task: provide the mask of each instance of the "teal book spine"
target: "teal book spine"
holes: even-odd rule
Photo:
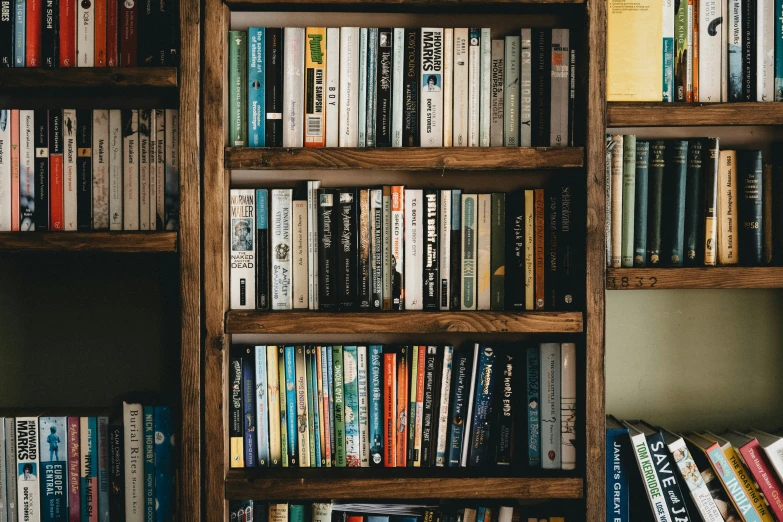
[[[527,375],[526,384],[527,412],[527,445],[528,465],[532,467],[539,467],[541,455],[540,440],[540,369],[539,346],[529,346],[526,351],[526,371]]]
[[[334,394],[335,444],[335,463],[336,467],[346,467],[346,432],[344,382],[343,351],[343,346],[334,346],[332,350],[333,360],[333,390]]]
[[[229,145],[235,147],[245,146],[247,142],[247,31],[229,31],[229,125]]]
[[[280,433],[281,451],[282,467],[289,467],[289,449],[288,442],[287,413],[287,405],[288,401],[287,396],[286,366],[285,347],[278,347],[278,382],[281,389],[279,394],[280,408]]]
[[[267,347],[262,345],[254,347],[255,359],[255,401],[257,452],[257,465],[265,467],[270,465],[269,410],[268,384],[267,373]]]
[[[14,47],[14,67],[25,67],[26,63],[26,0],[15,0]]]
[[[649,266],[661,266],[662,230],[663,185],[666,160],[666,143],[661,140],[651,141],[649,160],[648,185],[648,214],[647,223],[648,227],[647,238],[647,261]]]
[[[676,140],[672,142],[670,175],[666,181],[670,188],[667,199],[667,209],[669,209],[670,215],[667,221],[667,231],[665,235],[667,239],[667,251],[668,257],[667,262],[670,266],[679,267],[683,265],[685,218],[687,168],[688,158],[688,140]]]
[[[623,142],[623,168],[622,221],[621,264],[622,267],[633,267],[634,240],[635,192],[636,140],[635,135],[625,135]]]
[[[286,397],[286,425],[288,444],[288,462],[290,467],[296,466],[298,462],[298,442],[297,419],[296,394],[296,379],[295,346],[285,346],[285,375]]]
[[[701,233],[700,223],[701,209],[702,166],[703,142],[698,139],[689,141],[686,187],[684,240],[685,246],[685,255],[684,264],[688,266],[698,266],[701,250],[703,233]]]
[[[306,519],[305,506],[303,505],[290,504],[289,509],[288,508],[289,514],[288,522],[305,522]]]
[[[647,239],[648,197],[648,181],[649,161],[650,143],[646,141],[637,141],[636,146],[636,168],[634,214],[634,252],[633,267],[645,267],[647,263]]]
[[[265,29],[252,27],[248,29],[248,72],[247,87],[248,99],[247,103],[248,115],[248,147],[265,147],[266,125],[265,96]]]
[[[317,394],[317,378],[314,371],[315,348],[308,346],[305,350],[306,379],[307,387],[307,407],[308,415],[307,424],[310,435],[309,440],[309,450],[311,467],[320,467],[320,458],[317,458],[316,441],[318,434],[318,429],[316,423],[316,401],[313,396]]]
[[[41,522],[68,522],[68,510],[67,503],[68,493],[67,482],[68,478],[67,461],[67,417],[40,417],[39,422],[40,459],[41,501]],[[16,476],[7,476],[5,480],[17,482]],[[7,502],[13,505],[16,499],[8,497]],[[7,443],[13,443],[11,439],[6,432]],[[0,486],[6,487],[5,481],[0,481]],[[5,474],[5,469],[0,469],[0,474]],[[6,505],[1,505],[0,509],[6,510]],[[0,446],[0,451],[5,452],[5,448]],[[17,522],[15,519],[8,522]],[[0,432],[4,427],[0,426]]]
[[[382,362],[383,354],[381,345],[371,345],[367,348],[369,352],[368,365],[369,432],[369,442],[370,446],[369,450],[370,466],[383,466],[383,415],[382,392]]]
[[[98,518],[99,522],[110,522],[110,512],[109,497],[110,493],[109,478],[110,472],[109,468],[110,464],[109,451],[109,419],[106,415],[97,417],[98,431],[98,491],[99,501]]]
[[[668,29],[664,27],[664,35],[662,43],[663,61],[663,66],[662,89],[663,95],[662,102],[674,102],[674,26]],[[664,22],[668,19],[664,14]],[[670,20],[673,21],[673,11]],[[664,10],[668,7],[664,4]]]
[[[174,509],[175,501],[174,474],[175,436],[171,408],[164,406],[155,406],[154,411],[155,443],[155,490],[156,522],[174,522]]]
[[[343,376],[344,398],[345,444],[346,467],[360,467],[360,438],[358,412],[358,379],[357,346],[345,346],[343,350]]]
[[[155,478],[154,441],[155,436],[154,429],[154,407],[150,406],[144,406],[143,410],[144,420],[144,436],[143,440],[144,462],[144,522],[155,522]]]
[[[774,36],[775,34],[774,54],[775,98],[773,99],[777,102],[783,101],[783,0],[775,0],[775,15],[773,16],[775,27]]]

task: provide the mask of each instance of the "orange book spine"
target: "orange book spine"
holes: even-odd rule
[[[20,231],[20,150],[19,146],[20,142],[20,121],[18,108],[11,110],[11,213],[11,231]]]
[[[534,194],[535,215],[534,216],[534,227],[535,233],[534,238],[535,260],[534,276],[535,280],[534,286],[535,296],[535,310],[544,310],[545,300],[545,272],[544,268],[545,256],[545,201],[543,189],[535,189]]]
[[[107,67],[107,0],[94,0],[94,60],[94,67]]]
[[[384,402],[384,463],[385,467],[396,467],[396,445],[397,440],[396,417],[396,392],[395,388],[396,378],[396,353],[384,353],[384,378],[383,382],[384,392],[383,398]]]
[[[409,376],[409,370],[408,365],[410,347],[400,347],[397,357],[397,427],[397,450],[396,455],[397,463],[397,467],[406,467],[407,462],[408,436],[408,420],[409,388],[408,384]]]

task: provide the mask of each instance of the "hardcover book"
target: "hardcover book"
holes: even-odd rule
[[[229,140],[229,144],[235,148],[247,145],[248,126],[247,99],[248,90],[247,31],[229,31]]]

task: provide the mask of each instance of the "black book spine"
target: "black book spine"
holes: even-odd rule
[[[764,225],[762,217],[762,155],[760,150],[740,151],[738,186],[741,192],[738,202],[739,219],[741,224],[739,230],[739,260],[742,265],[749,266],[756,266],[761,265],[763,252],[762,229]]]
[[[15,26],[15,6],[16,2],[12,0],[0,0],[0,68],[5,67],[13,67],[14,36]]]
[[[92,133],[92,110],[77,110],[76,118],[77,130],[76,144],[77,148],[77,158],[76,162],[77,172],[77,230],[82,231],[92,231],[92,163],[91,159]],[[131,111],[122,111],[124,116]],[[122,125],[125,126],[125,120]]]
[[[660,484],[669,511],[677,521],[688,522],[692,520],[685,505],[683,494],[676,479],[678,472],[676,466],[665,442],[661,432],[657,432],[651,435],[646,435],[646,439]]]
[[[742,29],[742,97],[743,101],[756,101],[756,8],[757,0],[742,0],[742,13],[741,17]]]
[[[439,191],[435,189],[424,189],[424,196],[426,208],[425,233],[425,247],[423,269],[423,310],[439,310],[439,279],[438,275],[439,257],[438,245],[439,241],[438,233],[439,213]]]
[[[558,250],[559,246],[558,239],[558,219],[560,204],[560,195],[559,191],[553,188],[546,188],[545,193],[545,276],[544,282],[545,294],[545,309],[552,310],[556,308],[558,301]]]
[[[318,189],[319,209],[318,230],[319,240],[319,310],[332,311],[337,309],[336,246],[334,242],[337,237],[337,227],[335,207],[335,191],[331,189]]]
[[[392,88],[392,47],[393,33],[391,28],[380,28],[379,33],[379,41],[377,67],[376,139],[376,147],[390,147],[392,138],[391,134],[392,104],[391,92]]]
[[[180,38],[179,5],[179,0],[169,0],[167,8],[170,14],[169,17],[169,25],[167,29],[169,33],[168,49],[168,55],[166,58],[166,65],[171,66],[179,66],[180,58],[179,59]]]
[[[688,162],[687,171],[685,205],[685,233],[684,237],[685,247],[685,254],[684,265],[689,266],[695,266],[702,262],[702,253],[703,241],[698,240],[703,236],[700,219],[701,214],[702,160],[703,142],[697,139],[689,142]]]
[[[783,201],[783,144],[778,143],[773,145],[773,157],[772,178],[771,182],[772,188],[772,201],[775,202],[772,206],[772,248],[773,258],[772,263],[775,265],[783,264],[783,205],[776,202]]]
[[[663,191],[666,151],[666,143],[661,140],[651,141],[649,160],[649,178],[647,232],[647,261],[650,266],[661,266],[662,230],[662,217]]]
[[[713,266],[717,264],[717,233],[718,223],[717,202],[718,188],[717,190],[718,176],[719,148],[719,138],[707,138],[707,149],[705,157],[706,169],[703,173],[704,184],[703,195],[704,193],[703,214],[704,229],[705,233],[702,241],[704,245],[704,265]]]
[[[531,74],[532,84],[532,110],[531,115],[532,137],[532,146],[550,146],[550,140],[551,56],[551,29],[532,29],[532,47],[533,61]]]
[[[240,459],[244,460],[244,417],[243,402],[242,355],[244,351],[243,346],[232,346],[229,353],[230,359],[228,380],[229,386],[229,424],[230,452],[231,466],[240,461]]]
[[[382,189],[371,189],[370,204],[370,215],[372,235],[371,240],[371,278],[372,295],[371,308],[374,310],[382,310],[383,296],[383,228]]]
[[[404,70],[405,74],[404,85],[403,146],[415,147],[420,145],[419,124],[419,96],[420,90],[418,81],[419,77],[419,29],[405,29],[404,56]]]
[[[271,301],[270,295],[271,261],[271,252],[269,230],[269,200],[268,196],[269,192],[267,189],[260,189],[256,191],[256,222],[257,226],[256,235],[256,308],[259,310],[269,310]]]
[[[424,376],[424,390],[421,444],[421,457],[420,462],[422,467],[429,467],[431,464],[433,447],[432,442],[436,438],[435,429],[437,423],[436,418],[437,405],[435,401],[435,392],[436,384],[439,380],[436,373],[437,348],[434,346],[423,347],[422,345],[419,349],[426,349]]]
[[[40,109],[34,111],[35,150],[34,171],[35,193],[35,231],[46,231],[49,227],[49,121],[48,109]]]
[[[452,191],[452,200],[450,238],[450,295],[451,297],[450,310],[457,311],[461,309],[461,276],[462,272],[461,255],[462,246],[461,239],[461,191],[456,189]]]
[[[509,194],[506,211],[508,219],[506,249],[507,260],[506,265],[507,274],[506,279],[506,310],[525,310],[525,212],[524,191],[520,190]]]
[[[645,267],[647,263],[647,235],[648,227],[647,223],[648,213],[648,184],[649,164],[650,142],[644,141],[636,141],[636,169],[635,192],[634,223],[634,250],[633,267]]]
[[[157,50],[156,50],[159,45],[162,31],[157,25],[157,11],[154,0],[144,0],[140,5],[137,12],[138,16],[137,25],[139,34],[144,36],[139,38],[137,43],[138,63],[141,66],[151,66],[155,65]]]
[[[357,194],[356,189],[338,189],[337,194],[338,211],[337,220],[337,234],[338,242],[336,246],[337,254],[337,287],[338,305],[341,310],[353,310],[357,307],[358,265],[358,251]]]
[[[358,237],[358,306],[360,310],[365,311],[370,310],[372,298],[370,256],[371,244],[370,229],[370,221],[371,217],[370,210],[371,189],[358,189],[358,205],[357,209]]]
[[[125,503],[124,495],[125,491],[124,476],[124,434],[122,422],[120,418],[112,418],[109,428],[109,453],[110,459],[109,482],[109,496],[110,520],[115,521],[125,521],[125,513],[124,509]]]
[[[44,0],[41,13],[42,17],[41,35],[42,41],[41,51],[42,67],[47,68],[53,68],[58,67],[59,63],[59,0]]]
[[[576,31],[571,32],[570,53],[570,64],[569,87],[569,96],[568,119],[569,128],[568,131],[569,140],[567,144],[569,146],[574,146],[575,142],[575,125],[574,121],[576,89],[576,52],[577,54],[576,47],[581,44],[578,44]]]
[[[580,198],[576,193],[574,185],[564,184],[560,186],[560,203],[558,221],[558,238],[559,242],[558,251],[558,263],[559,267],[558,278],[559,293],[557,306],[554,310],[580,310],[583,292],[579,289],[584,286],[579,282],[579,263],[580,259],[578,241],[578,237],[584,237],[579,218],[581,209]]]
[[[668,186],[666,199],[668,208],[665,233],[667,261],[670,267],[678,267],[683,265],[683,251],[685,219],[686,181],[688,157],[688,143],[685,139],[672,141],[666,185]]]
[[[265,73],[266,131],[266,147],[282,147],[283,120],[282,122],[283,103],[283,33],[281,28],[267,28],[265,32],[266,36],[265,52],[266,56]],[[319,298],[319,307],[321,303]]]
[[[166,65],[168,57],[172,44],[172,30],[171,26],[173,21],[172,17],[170,0],[157,0],[154,5],[157,31],[153,48],[154,57],[153,58],[153,65],[158,66],[162,66]]]
[[[514,356],[510,351],[506,351],[498,357],[496,370],[500,372],[499,389],[495,389],[496,401],[496,437],[495,460],[498,465],[508,465],[512,464],[514,446],[513,442],[514,430],[514,395],[515,391],[514,378]]]

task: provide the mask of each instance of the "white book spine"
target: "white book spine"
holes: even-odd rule
[[[64,231],[77,231],[77,189],[76,160],[77,156],[76,137],[77,122],[75,109],[63,109],[63,116],[64,157],[63,164],[63,190],[64,200],[63,204],[64,218]],[[123,216],[120,212],[120,225]],[[119,149],[121,154],[122,149],[121,142]],[[119,122],[117,127],[121,128]],[[122,191],[120,186],[120,196]],[[119,183],[122,184],[121,178]],[[120,155],[120,163],[122,158]]]
[[[231,240],[230,261],[230,309],[254,309],[256,304],[255,253],[254,235],[256,228],[256,204],[255,191],[251,189],[230,189],[230,213],[229,232]]]
[[[668,445],[669,451],[673,457],[676,464],[682,475],[684,483],[688,486],[690,494],[702,520],[705,522],[723,522],[723,519],[700,473],[682,437],[678,437],[675,441]],[[694,475],[694,470],[695,468],[698,481]]]
[[[34,142],[34,110],[20,110],[20,141],[19,145],[20,151],[20,209],[21,213],[20,220],[20,231],[35,231],[34,215],[26,209],[32,209],[34,204],[35,187],[34,172],[34,157],[35,153]]]
[[[122,110],[123,146],[123,213],[124,217],[123,224],[123,230],[139,230],[139,200],[138,196],[139,184],[138,132],[138,110]]]
[[[93,230],[109,230],[109,175],[110,161],[109,138],[109,110],[93,110],[92,135],[92,169],[93,185],[92,189],[93,203]]]
[[[269,425],[270,418],[269,391],[270,387],[267,378],[267,357],[268,351],[266,346],[255,346],[254,352],[255,368],[254,367],[256,392],[254,396],[256,419],[256,423],[254,427],[256,431],[257,451],[257,465],[266,467],[271,465]],[[276,349],[271,352],[276,354]]]
[[[358,147],[358,72],[357,61],[359,53],[359,27],[343,27],[340,32],[341,47],[340,51],[339,104],[340,122],[339,147]]]
[[[521,49],[520,70],[520,146],[525,147],[532,146],[532,123],[531,119],[532,111],[532,29],[521,29],[521,36],[520,45]]]
[[[421,28],[421,69],[420,84],[421,88],[420,111],[421,115],[420,126],[420,143],[422,147],[441,147],[443,143],[443,94],[442,90],[443,64],[443,28]]]
[[[122,174],[123,160],[121,110],[109,110],[109,224],[110,230],[122,230],[123,226],[123,178]],[[67,165],[68,145],[66,141],[66,190],[69,183]],[[69,222],[66,209],[66,227]]]
[[[405,253],[405,270],[404,274],[405,280],[404,286],[405,292],[405,310],[423,310],[423,285],[422,281],[423,265],[423,221],[423,191],[419,189],[407,189],[405,193]]]
[[[468,141],[467,145],[470,147],[478,147],[480,140],[480,111],[481,97],[480,99],[481,80],[480,76],[481,70],[480,33],[479,28],[471,28],[469,31],[468,46],[468,71],[469,75],[468,86]]]
[[[404,75],[404,28],[394,28],[393,33],[393,43],[392,92],[392,147],[402,147],[403,137],[403,97]]]
[[[11,202],[11,149],[10,145],[11,139],[11,114],[10,110],[0,110],[0,231],[11,231],[11,221],[12,217]]]
[[[561,362],[560,349],[560,343],[540,343],[540,377],[541,419],[551,419],[551,422],[542,422],[540,435],[541,439],[541,468],[546,469],[560,469],[561,457],[560,418],[560,396],[561,392],[560,383]]]
[[[367,346],[357,346],[358,408],[360,451],[360,467],[370,467],[369,458],[370,449],[369,432],[368,386]]]
[[[783,481],[783,438],[777,438],[777,440],[770,443],[759,441],[775,471],[779,478]],[[754,429],[747,433],[749,436],[760,437],[761,433],[756,434]],[[768,434],[765,438],[769,438]]]
[[[308,299],[309,309],[313,310],[317,310],[317,271],[317,220],[317,188],[313,185],[320,182],[307,181],[307,205],[308,217],[307,221],[308,267]]]
[[[439,274],[440,278],[439,285],[440,296],[439,309],[446,311],[450,310],[451,264],[451,232],[452,210],[452,190],[441,190],[440,197],[439,247]]]
[[[283,147],[304,147],[304,75],[305,49],[305,28],[287,27],[284,30],[284,41],[285,51],[284,55],[283,108],[284,112],[283,137]]]
[[[462,204],[461,235],[462,239],[461,252],[461,292],[460,301],[462,310],[476,310],[476,285],[477,229],[478,199],[476,194],[462,194]]]
[[[504,506],[500,507],[498,515],[498,522],[512,522],[514,507]]]
[[[144,494],[142,448],[143,418],[141,405],[137,403],[130,404],[124,401],[123,406],[123,428],[124,432],[123,445],[124,458],[125,510],[125,522],[143,522],[144,518],[143,500]]]
[[[150,206],[149,191],[150,149],[150,111],[145,109],[140,109],[139,112],[139,229],[144,231],[149,230],[149,210]]]
[[[156,131],[156,165],[157,175],[156,182],[157,186],[156,191],[156,229],[161,230],[165,230],[166,175],[167,141],[168,135],[166,131],[166,112],[161,109],[155,109]],[[174,153],[176,157],[176,150]]]
[[[77,59],[78,67],[94,67],[94,35],[95,31],[94,16],[94,2],[78,2],[77,13]]]
[[[722,0],[719,4],[721,8],[721,18],[722,22],[718,28],[721,40],[721,102],[728,102],[729,66],[729,4],[730,0]]]
[[[491,217],[492,211],[491,198],[491,194],[479,194],[478,199],[477,232],[476,286],[477,288],[476,310],[490,310],[491,296],[490,285],[492,273],[491,272],[491,231],[492,221]]]
[[[327,28],[327,41],[326,48],[327,52],[326,69],[326,98],[327,102],[326,113],[326,147],[337,147],[339,144],[340,122],[340,59],[341,41],[340,28]]]
[[[481,94],[480,95],[480,147],[488,147],[490,143],[490,109],[491,87],[491,57],[492,53],[491,44],[491,28],[481,28],[480,50],[481,60],[480,83]]]
[[[450,417],[449,412],[450,405],[449,398],[451,391],[451,383],[453,352],[453,346],[445,346],[443,350],[442,373],[440,381],[441,385],[440,394],[440,401],[438,413],[438,425],[436,449],[436,467],[442,467],[446,466],[446,459],[445,459],[448,435],[448,429]]]
[[[292,265],[291,260],[293,252],[292,236],[293,232],[292,211],[292,189],[274,189],[271,194],[272,256],[271,266],[272,270],[271,284],[272,304],[272,310],[288,310],[293,308],[292,289]]]
[[[444,56],[443,79],[443,112],[444,116],[443,131],[443,147],[453,147],[454,93],[453,85],[454,63],[454,29],[450,28],[444,28]]]
[[[358,147],[366,147],[367,97],[367,90],[368,44],[368,28],[361,28],[359,31],[359,56],[358,79],[358,94],[359,98],[358,103]]]
[[[179,205],[180,201],[179,192],[179,115],[177,109],[165,109],[165,168],[164,191],[164,229],[170,231],[179,229]]]
[[[148,188],[148,194],[149,202],[147,215],[149,230],[156,230],[157,226],[157,214],[156,210],[157,194],[157,156],[156,152],[157,144],[157,114],[155,110],[150,110],[149,145]]]
[[[308,260],[308,214],[307,201],[301,200],[295,200],[293,204],[293,305],[294,309],[309,309]]]
[[[721,0],[698,0],[699,6],[699,102],[721,102],[721,69],[722,53],[721,48],[722,40],[721,31],[711,35],[708,29],[713,22],[719,23],[719,19],[722,15]]]
[[[468,28],[455,28],[454,33],[454,56],[453,60],[454,74],[453,105],[453,147],[464,147],[468,145],[469,94],[468,90],[469,78]]]
[[[774,93],[775,75],[774,65],[775,57],[775,38],[774,34],[775,2],[771,0],[757,0],[756,5],[757,12],[756,17],[756,76],[757,90],[756,97],[758,102],[770,102],[775,101]]]
[[[41,503],[40,482],[44,478],[40,476],[39,457],[38,417],[16,417],[16,467],[19,473],[15,478],[7,477],[8,480],[17,480],[17,496],[18,518],[19,522],[41,522]]]
[[[576,343],[561,343],[561,465],[561,469],[572,470],[576,468],[576,449],[574,445],[575,437],[577,400],[576,395]]]
[[[467,413],[465,417],[466,421],[463,435],[461,456],[460,461],[460,467],[466,467],[469,450],[472,431],[473,408],[476,384],[480,345],[477,342],[474,347],[472,366],[472,370],[469,376],[470,384],[469,393],[467,399]]]

